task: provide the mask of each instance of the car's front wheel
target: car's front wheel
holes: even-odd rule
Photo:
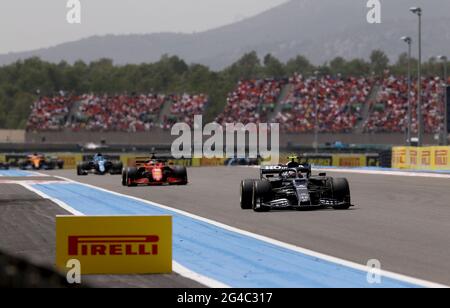
[[[127,186],[127,169],[124,168],[122,171],[122,186]]]
[[[253,186],[252,203],[252,207],[255,212],[266,212],[270,211],[270,207],[264,205],[264,201],[268,199],[269,198],[272,191],[272,188],[271,183],[265,180],[259,180],[254,182]]]
[[[347,179],[343,178],[333,178],[332,180],[333,198],[334,199],[340,203],[340,204],[333,206],[334,209],[339,210],[346,210],[350,208],[351,206],[351,202],[350,189],[349,184]]]
[[[240,192],[240,203],[241,209],[248,210],[252,209],[253,188],[253,183],[254,185],[255,180],[249,179],[241,181]]]
[[[128,187],[132,187],[137,186],[134,181],[136,178],[137,180],[138,170],[138,169],[134,167],[128,167],[126,171],[126,184]]]
[[[188,180],[187,171],[186,167],[182,166],[175,166],[173,169],[173,176],[182,181],[178,184],[181,185],[186,185],[188,184]]]

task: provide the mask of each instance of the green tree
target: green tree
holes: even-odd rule
[[[379,75],[380,76],[384,74],[384,72],[388,67],[390,61],[388,57],[383,51],[379,50],[375,50],[371,53],[370,58],[371,64],[371,68],[375,74]]]
[[[336,58],[332,60],[329,64],[329,67],[332,75],[342,74],[343,75],[347,75],[347,63],[345,59],[341,57],[336,57]]]
[[[286,71],[288,75],[293,75],[291,74],[298,73],[307,76],[312,75],[313,73],[316,69],[310,62],[307,58],[301,55],[300,55],[295,58],[288,61],[286,65]]]
[[[286,72],[284,64],[276,58],[270,54],[267,54],[264,59],[264,73],[265,77],[272,78],[272,77],[277,78],[281,78],[286,76]]]
[[[253,51],[244,55],[241,59],[239,59],[236,63],[232,64],[230,68],[226,70],[225,74],[229,74],[230,78],[231,78],[237,81],[241,79],[246,80],[253,79],[261,77],[261,64],[257,54],[255,51]]]

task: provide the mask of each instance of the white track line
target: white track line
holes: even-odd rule
[[[30,185],[39,184],[50,184],[61,183],[61,181],[53,181],[49,180],[45,181],[27,180],[20,181],[16,180],[4,180],[0,178],[0,184],[26,184]]]
[[[192,271],[175,261],[172,261],[172,265],[173,271],[181,276],[197,282],[205,286],[212,288],[231,288],[228,286],[220,282],[215,280]],[[34,188],[28,183],[18,182],[18,184],[42,197],[42,198],[47,199],[53,202],[68,212],[76,216],[85,216],[84,214],[74,209],[68,205],[64,202],[55,198],[51,197],[44,193]],[[56,182],[60,184],[62,182]],[[35,183],[38,184],[43,184],[41,183]]]
[[[154,202],[116,192],[84,183],[78,182],[67,178],[56,176],[55,177],[71,183],[74,183],[113,194],[119,196],[128,198],[154,206],[186,216],[196,220],[208,223],[220,228],[266,242],[274,245],[310,256],[347,267],[369,273],[372,269],[364,265],[334,257],[290,244],[283,242],[264,236],[253,233],[233,227],[228,225],[193,214],[177,209],[173,208]],[[429,288],[448,288],[448,286],[395,273],[389,271],[381,270],[380,274],[385,277],[406,282],[411,284]]]
[[[31,172],[37,176],[42,177],[50,177],[50,175],[38,172],[32,171]]]
[[[53,198],[42,192],[34,188],[29,184],[25,183],[21,183],[19,182],[18,184],[31,191],[35,193],[44,199],[47,199],[51,201],[59,206],[68,212],[76,216],[84,216],[84,214],[76,210],[65,203],[55,198]]]
[[[404,171],[400,171],[366,170],[356,169],[322,168],[313,168],[313,170],[318,172],[323,171],[329,172],[344,173],[362,174],[377,175],[405,176],[406,177],[416,177],[437,178],[443,178],[450,179],[450,174],[429,173],[423,172]]]

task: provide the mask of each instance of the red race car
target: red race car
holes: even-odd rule
[[[149,160],[136,162],[136,167],[132,167],[124,168],[122,174],[122,185],[130,187],[141,185],[188,185],[188,180],[186,167],[182,166],[175,166],[168,164],[165,160],[151,159]]]

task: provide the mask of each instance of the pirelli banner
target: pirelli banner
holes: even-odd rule
[[[450,147],[438,146],[433,147],[394,147],[392,153],[392,167],[398,169],[427,170],[450,170]]]
[[[79,265],[81,274],[155,274],[172,272],[172,216],[114,216],[110,217],[102,216],[56,216],[56,266],[63,272],[68,271],[69,264],[73,264],[74,260]]]

